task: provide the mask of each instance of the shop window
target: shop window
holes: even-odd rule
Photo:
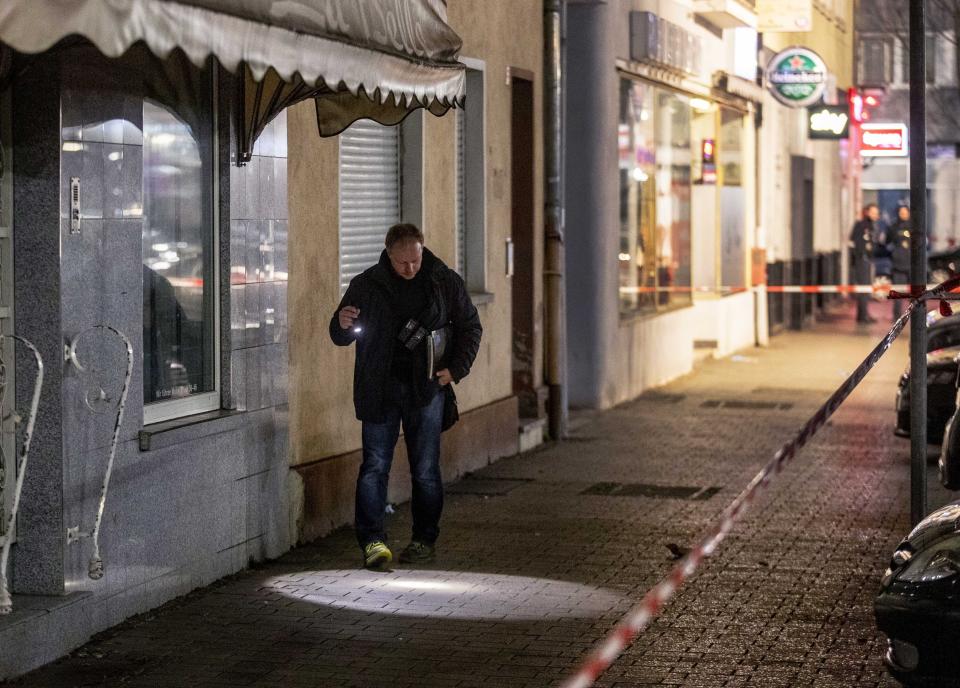
[[[214,189],[215,169],[212,87],[189,106],[190,122],[185,121],[172,106],[145,99],[142,106],[143,204],[143,347],[145,422],[149,423],[219,408],[216,344],[217,336],[217,293],[215,203]]]
[[[457,171],[457,241],[456,268],[463,278],[469,290],[475,292],[485,292],[485,187],[484,124],[484,73],[481,69],[467,68],[466,73],[468,94],[465,108],[456,111]]]
[[[743,117],[741,113],[725,108],[720,109],[720,144],[718,148],[718,155],[720,174],[721,284],[725,287],[741,288],[746,286],[745,193],[742,185],[743,139]]]
[[[691,300],[691,109],[688,97],[638,81],[621,78],[618,138],[620,193],[620,242],[618,256],[620,312],[659,310],[690,304]]]

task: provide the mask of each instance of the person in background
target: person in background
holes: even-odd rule
[[[873,238],[874,248],[873,260],[874,266],[874,279],[890,280],[892,275],[892,261],[889,243],[889,223],[885,223],[886,217],[874,222],[874,234]]]
[[[879,217],[879,209],[877,205],[871,203],[864,207],[861,219],[854,224],[849,240],[851,267],[851,280],[853,284],[860,286],[871,285],[874,250],[874,239],[876,224]],[[857,310],[856,322],[865,324],[876,322],[869,314],[868,306],[871,295],[859,292],[856,296]]]
[[[909,206],[900,205],[897,212],[897,219],[890,228],[887,236],[888,246],[892,264],[891,279],[894,285],[908,285],[910,281],[910,240],[912,223]],[[893,302],[893,318],[897,319],[901,313],[901,300],[896,298]]]

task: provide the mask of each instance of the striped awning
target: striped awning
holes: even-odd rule
[[[318,125],[322,136],[335,135],[359,118],[369,118],[384,124],[396,124],[413,109],[424,108],[439,116],[463,100],[465,88],[464,67],[456,60],[462,41],[447,23],[446,0],[1,0],[0,5],[0,41],[23,53],[42,53],[67,36],[83,36],[107,56],[118,57],[140,41],[162,58],[179,48],[194,64],[201,65],[212,55],[228,70],[244,76],[249,110],[259,110],[264,126],[277,108],[310,97],[317,98]],[[253,139],[259,122],[251,123]]]

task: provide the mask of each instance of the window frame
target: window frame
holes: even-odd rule
[[[214,387],[212,391],[181,398],[143,404],[143,425],[146,426],[222,409],[221,351],[222,347],[221,318],[221,259],[221,199],[220,186],[222,178],[220,148],[219,77],[218,70],[214,66],[211,70],[211,86],[212,168],[213,172],[211,201],[212,205],[212,244],[213,257],[211,274],[213,286],[213,345]],[[141,399],[143,395],[143,385],[141,381]]]
[[[467,92],[466,108],[456,110],[456,128],[464,120],[464,190],[467,201],[466,209],[462,211],[463,198],[458,188],[455,194],[455,223],[456,227],[454,256],[457,263],[455,269],[463,278],[469,294],[486,294],[488,290],[488,271],[487,258],[488,234],[486,200],[488,196],[488,185],[486,143],[488,138],[488,123],[486,94],[488,85],[486,60],[460,56],[459,60],[466,68]],[[480,92],[479,107],[479,129],[476,124],[471,126],[469,115],[472,103],[479,102],[470,98],[470,83],[479,84]],[[455,166],[460,164],[456,131],[454,136]],[[460,246],[460,234],[459,227],[461,215],[465,217],[463,230],[464,246]],[[479,141],[470,134],[479,131]],[[475,184],[475,189],[471,194],[470,190]],[[479,196],[471,201],[471,196]],[[459,264],[462,255],[463,265]]]
[[[860,34],[857,49],[857,80],[859,85],[866,86],[884,86],[894,84],[896,80],[895,68],[896,64],[895,56],[896,44],[895,38],[889,34],[875,33]],[[881,78],[879,83],[868,82],[866,78],[867,72],[865,58],[865,47],[868,42],[874,42],[882,44],[883,60],[880,68]]]

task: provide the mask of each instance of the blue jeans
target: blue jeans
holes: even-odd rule
[[[414,406],[409,385],[394,379],[390,381],[386,402],[386,419],[383,423],[362,422],[362,462],[357,481],[355,515],[356,536],[361,547],[376,540],[385,541],[384,522],[389,474],[399,433],[402,426],[409,459],[412,487],[413,540],[433,545],[439,534],[439,522],[443,505],[443,490],[439,464],[441,428],[443,413],[444,395],[438,392],[425,407]]]

